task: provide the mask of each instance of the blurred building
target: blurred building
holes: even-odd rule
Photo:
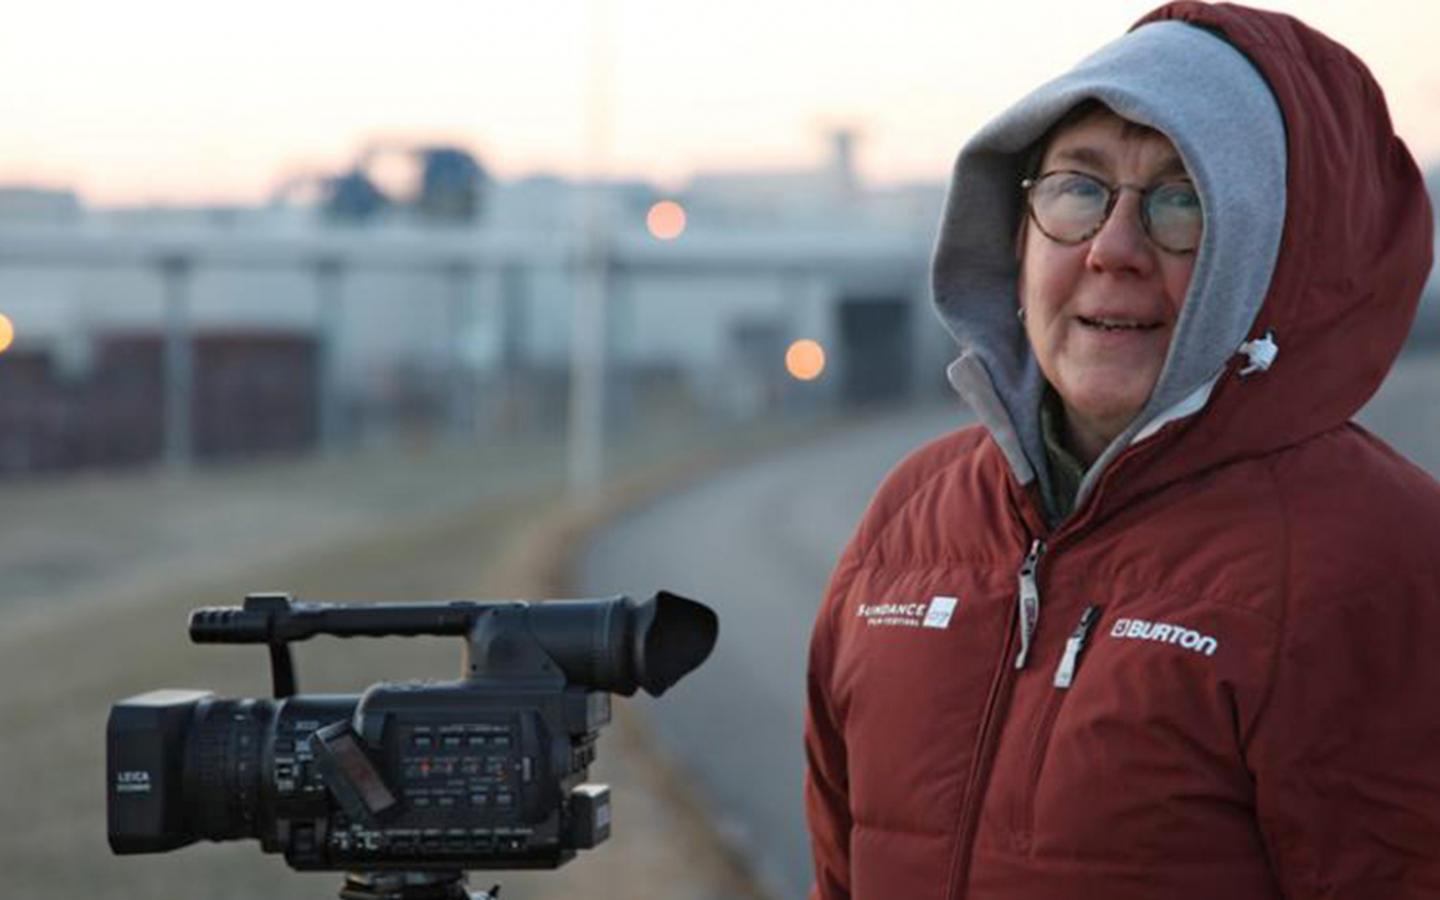
[[[84,214],[84,208],[78,196],[71,190],[21,185],[0,185],[0,224],[12,223],[35,226],[56,225],[72,225],[80,220]]]
[[[492,181],[478,161],[456,148],[379,145],[364,149],[346,172],[288,175],[267,204],[251,207],[87,209],[69,192],[0,191],[0,311],[16,323],[16,344],[0,357],[0,420],[11,439],[0,447],[0,471],[176,457],[207,459],[433,431],[463,433],[559,427],[565,420],[573,303],[593,247],[600,246],[605,288],[610,424],[621,429],[661,407],[739,418],[840,404],[897,403],[941,389],[950,345],[928,312],[927,263],[944,191],[940,184],[871,188],[853,170],[853,136],[840,133],[813,170],[700,173],[678,192],[635,181],[588,185],[548,176]],[[797,338],[817,339],[827,348],[829,367],[816,382],[798,383],[784,371],[784,349]],[[647,230],[647,213],[661,199],[680,203],[687,219],[682,234],[663,241]],[[376,162],[385,156],[413,165],[409,180],[383,177]],[[599,240],[582,228],[587,197],[601,208]]]
[[[783,226],[800,231],[826,230],[839,225],[850,228],[912,234],[927,241],[933,240],[944,199],[944,184],[928,182],[881,187],[865,185],[855,166],[856,132],[840,128],[828,134],[828,158],[812,168],[699,172],[681,193],[687,207],[713,225],[734,228],[760,225]]]

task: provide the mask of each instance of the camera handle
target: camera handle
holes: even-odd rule
[[[208,608],[193,611],[190,622],[190,637],[196,643],[262,643],[268,646],[274,698],[281,699],[293,696],[298,688],[290,644],[322,633],[343,637],[360,636],[466,635],[479,611],[501,605],[465,601],[423,604],[371,604],[361,607],[342,604],[296,603],[291,595],[283,593],[255,593],[246,596],[243,608]]]
[[[500,620],[508,624],[526,615],[529,605],[523,601],[463,601],[393,604],[336,604],[296,602],[291,595],[282,593],[256,593],[247,595],[242,608],[226,607],[196,609],[189,622],[190,639],[197,643],[263,643],[268,647],[274,697],[278,700],[296,695],[297,681],[290,644],[319,635],[342,637],[367,636],[461,636],[480,646],[467,645],[463,675],[470,679],[502,675],[511,679],[521,675],[564,683],[564,675],[539,642],[510,640]],[[624,597],[582,602],[606,609]],[[497,641],[504,646],[491,659],[491,643]],[[580,633],[593,638],[588,620]],[[510,627],[514,633],[529,633],[529,627]]]
[[[500,886],[495,884],[487,891],[473,893],[468,890],[466,873],[460,870],[416,871],[348,871],[339,893],[340,900],[499,900]]]

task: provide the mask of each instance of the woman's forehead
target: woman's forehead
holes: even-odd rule
[[[1148,126],[1125,119],[1106,108],[1101,107],[1059,130],[1050,140],[1044,158],[1045,168],[1052,168],[1060,164],[1073,164],[1105,171],[1124,165],[1143,167],[1149,175],[1156,177],[1188,174],[1183,162],[1172,142],[1160,132]]]

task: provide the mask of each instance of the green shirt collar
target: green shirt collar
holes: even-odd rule
[[[1086,472],[1085,466],[1064,446],[1063,410],[1058,396],[1051,386],[1046,385],[1040,407],[1040,425],[1050,472],[1056,520],[1064,520],[1073,510],[1073,506]]]

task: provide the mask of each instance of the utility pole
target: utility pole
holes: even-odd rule
[[[160,259],[158,264],[163,283],[165,319],[164,352],[164,459],[166,467],[173,472],[183,473],[191,467],[193,458],[192,410],[194,398],[193,336],[191,332],[189,291],[192,266],[190,259],[177,254]]]
[[[315,261],[313,268],[316,281],[317,295],[318,369],[316,386],[319,423],[319,445],[324,452],[333,452],[340,446],[342,437],[340,373],[340,344],[343,319],[343,275],[340,261],[335,258],[323,257]]]
[[[605,190],[609,147],[610,95],[613,78],[613,0],[590,0],[586,142],[586,174],[581,213],[581,242],[571,322],[571,355],[568,430],[568,488],[573,499],[586,500],[598,493],[604,473],[605,388],[606,374],[606,324],[609,286],[609,249]]]

